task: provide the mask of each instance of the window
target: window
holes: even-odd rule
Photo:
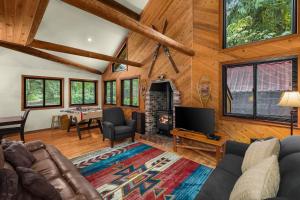
[[[104,88],[105,94],[105,104],[116,105],[116,82],[115,80],[113,81],[105,81],[104,84],[105,90]]]
[[[118,52],[116,56],[116,57],[120,59],[127,60],[128,56],[127,45],[127,39],[122,43],[121,47]],[[118,72],[127,71],[128,67],[126,64],[114,63],[112,65],[112,72]]]
[[[279,102],[282,92],[287,91],[297,90],[297,58],[289,58],[275,61],[258,62],[239,65],[227,65],[223,66],[223,111],[225,116],[231,116],[272,121],[278,121],[285,122],[289,120],[291,108],[281,107],[277,105]]]
[[[126,79],[121,81],[121,86],[122,94],[121,92],[122,100],[122,105],[127,106],[139,107],[139,80],[138,78],[134,78],[132,79]]]
[[[63,105],[63,80],[65,79],[59,78],[46,77],[30,76],[23,76],[22,80],[23,88],[23,106],[21,106],[25,109],[30,108],[37,108],[58,107],[62,107]]]
[[[223,47],[226,48],[249,43],[257,41],[264,40],[296,33],[297,16],[296,9],[297,9],[296,0],[223,0],[224,13],[223,20],[224,33],[223,34]]]
[[[96,105],[97,103],[97,81],[89,80],[78,80],[70,79],[70,105]]]

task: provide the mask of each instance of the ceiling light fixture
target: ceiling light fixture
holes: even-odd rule
[[[92,38],[90,37],[88,37],[87,41],[90,42],[92,42]]]

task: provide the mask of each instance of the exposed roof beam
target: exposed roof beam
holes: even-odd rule
[[[101,54],[93,52],[75,48],[62,45],[38,40],[34,40],[29,46],[36,48],[65,53],[81,56],[86,57],[102,60],[108,61],[116,63],[124,64],[136,67],[139,67],[144,66],[141,63],[125,60],[114,57]]]
[[[97,0],[99,1],[106,5],[107,5],[116,10],[138,21],[140,20],[140,15],[136,13],[128,8],[119,3],[114,0]]]
[[[73,67],[79,69],[87,71],[92,73],[99,74],[99,75],[103,73],[93,68],[80,64],[70,60],[53,55],[43,51],[38,50],[33,48],[20,45],[3,42],[0,42],[0,46],[13,50],[24,53],[30,55],[48,60],[55,62]]]
[[[35,36],[48,4],[49,0],[0,0],[0,40],[6,42],[18,44],[25,45],[31,42]]]
[[[139,33],[164,45],[172,48],[187,55],[191,56],[195,56],[195,51],[192,49],[156,31],[149,27],[144,25],[137,21],[127,16],[108,6],[104,4],[97,0],[62,0],[65,2],[78,8],[90,13],[119,25],[128,29],[135,32]]]

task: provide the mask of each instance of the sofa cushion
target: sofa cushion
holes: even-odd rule
[[[35,151],[32,151],[32,153],[36,160],[36,162],[41,161],[47,159],[49,159],[50,158],[48,153],[45,149],[41,148],[43,149],[39,149]]]
[[[279,192],[278,191],[278,196],[283,197],[287,197],[291,199],[299,199],[300,197],[300,151],[299,153],[295,153],[285,156],[282,160],[281,159],[279,164],[280,166],[280,170],[281,180]]]
[[[205,183],[201,190],[196,199],[199,200],[228,200],[235,183],[237,181],[238,177],[220,168],[216,168]]]
[[[0,146],[0,168],[1,170],[4,166],[5,161],[4,157],[4,153],[1,144]]]
[[[280,142],[280,153],[279,158],[280,160],[287,155],[294,153],[300,152],[300,136],[291,136],[284,139]]]
[[[77,196],[74,192],[72,188],[62,177],[60,177],[50,180],[49,181],[50,184],[59,192],[61,197],[64,199],[76,199],[76,195]]]
[[[0,169],[0,199],[3,200],[13,200],[17,197],[18,187],[18,177],[15,171],[8,169]]]
[[[23,144],[18,143],[14,143],[10,145],[4,150],[4,152],[5,160],[9,162],[10,164],[16,168],[17,167],[27,167],[27,168],[31,167],[35,160],[34,156],[27,150]]]
[[[43,199],[44,200],[60,200],[62,199],[59,193],[58,192],[43,176],[31,169],[22,167],[17,167],[16,170],[18,174],[21,181],[23,187],[33,195]]]
[[[39,173],[45,177],[48,180],[55,178],[61,175],[57,167],[54,162],[50,159],[46,159],[41,161],[40,161],[33,164],[31,168],[35,171]]]
[[[275,139],[272,139],[264,141],[257,141],[251,144],[248,148],[245,155],[242,165],[242,171],[243,173],[247,170],[259,163],[263,161],[265,159],[273,155],[275,155],[278,157],[280,149],[280,144],[278,139],[277,138],[273,138]]]
[[[230,196],[230,200],[259,200],[276,197],[279,187],[280,180],[280,176],[278,160],[277,156],[273,155],[265,160],[244,172],[238,180],[235,185],[232,191]]]
[[[241,168],[241,166],[243,161],[243,157],[241,157],[236,155],[230,154],[226,154],[220,162],[217,167],[218,168],[220,168],[238,177],[240,177],[242,173]]]

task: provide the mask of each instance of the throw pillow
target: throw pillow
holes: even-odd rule
[[[0,200],[14,200],[16,197],[18,190],[18,177],[15,171],[8,169],[2,168],[4,169],[0,169]]]
[[[230,200],[260,200],[265,199],[272,198],[276,197],[279,189],[280,180],[280,176],[278,158],[273,155],[255,166],[251,168],[244,173],[242,175],[238,180],[235,185],[232,191],[230,196]]]
[[[17,167],[16,170],[19,175],[19,177],[24,188],[31,193],[31,194],[44,200],[60,200],[62,199],[58,191],[49,183],[48,182],[45,177],[44,177],[37,172],[31,169],[22,167]]]
[[[19,167],[31,167],[32,165],[35,161],[36,160],[32,153],[27,150],[23,144],[18,143],[14,143],[12,144],[4,150],[4,152],[5,160],[11,164],[14,168]]]
[[[275,155],[278,157],[280,149],[280,143],[278,139],[277,138],[273,138],[273,139],[262,141],[257,141],[251,144],[250,145],[247,150],[244,157],[242,165],[242,171],[243,173],[250,168],[254,166],[258,163],[259,163],[265,159],[273,155]]]

